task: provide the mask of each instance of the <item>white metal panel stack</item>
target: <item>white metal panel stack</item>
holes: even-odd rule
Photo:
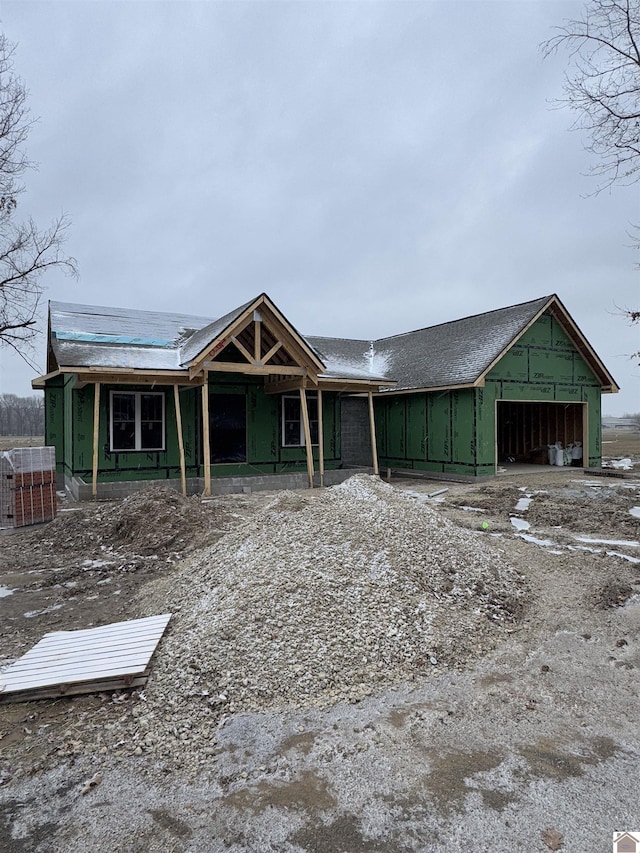
[[[0,674],[0,699],[23,700],[139,686],[146,682],[150,660],[172,615],[164,614],[155,616],[121,622],[89,629],[48,633],[28,652]]]

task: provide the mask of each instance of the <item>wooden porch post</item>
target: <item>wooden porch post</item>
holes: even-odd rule
[[[186,497],[186,471],[183,439],[181,413],[178,384],[174,384],[174,398],[176,421],[177,432],[180,460],[181,478],[182,494]]]
[[[100,382],[96,382],[94,386],[94,402],[93,425],[93,444],[92,467],[92,495],[94,499],[97,497],[98,457],[99,437],[99,422],[100,400]]]
[[[374,475],[378,476],[379,472],[375,424],[373,401],[373,395],[371,391],[368,392],[369,416],[371,440],[371,446]]]
[[[323,428],[323,402],[321,389],[318,389],[317,395],[318,415],[318,429],[319,451],[319,474],[320,486],[324,487],[324,451]]]
[[[301,408],[303,423],[305,441],[307,465],[309,482],[309,488],[313,488],[314,467],[313,464],[313,452],[311,442],[309,419],[306,395],[305,389],[301,387],[300,392]]]
[[[211,494],[210,448],[209,439],[209,396],[208,371],[205,370],[202,388],[202,404],[203,426],[203,453],[204,475],[205,485],[203,495],[208,496]]]

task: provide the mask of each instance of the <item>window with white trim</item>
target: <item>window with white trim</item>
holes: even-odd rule
[[[305,445],[304,427],[302,417],[301,399],[299,395],[294,396],[283,395],[282,400],[282,447],[301,447]],[[318,446],[318,401],[316,395],[307,395],[307,405],[312,446]]]
[[[110,398],[110,451],[148,451],[165,449],[165,395],[161,392],[133,392],[111,391]]]

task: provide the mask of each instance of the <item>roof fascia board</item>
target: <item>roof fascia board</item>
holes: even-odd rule
[[[577,347],[581,353],[587,356],[587,362],[596,367],[595,372],[600,374],[602,389],[605,393],[617,393],[620,389],[614,379],[589,343],[571,316],[558,297],[555,294],[551,299],[561,316],[560,319],[566,322],[574,336],[577,337],[580,343]]]
[[[266,294],[262,294],[263,301],[271,313],[287,331],[293,338],[304,353],[306,357],[314,366],[318,374],[326,369],[325,365],[305,339],[279,310]]]
[[[397,389],[390,387],[386,390],[379,390],[379,396],[402,395],[422,393],[444,392],[446,391],[480,387],[484,385],[484,381],[477,380],[475,383],[466,383],[414,388],[404,389]],[[384,383],[386,389],[388,383]]]
[[[383,387],[394,387],[396,383],[389,380],[379,381],[364,379],[334,378],[318,377],[318,383],[320,388],[328,390],[352,390],[366,391],[370,390],[379,391]]]
[[[47,370],[49,374],[53,372],[60,367],[59,366],[55,353],[52,346],[51,310],[51,302],[50,300],[48,305],[47,326]]]
[[[295,360],[302,364],[313,374],[318,374],[326,369],[324,365],[311,350],[306,342],[279,312],[274,312],[270,305],[266,304],[263,314],[263,321],[283,342],[285,348]]]
[[[210,354],[212,349],[216,349],[222,341],[226,345],[228,339],[230,340],[233,335],[240,334],[242,330],[246,327],[251,320],[253,313],[261,303],[261,296],[252,301],[247,307],[235,320],[230,323],[201,349],[199,353],[187,362],[185,366],[189,368],[189,374],[193,375],[201,370],[204,362]]]
[[[128,368],[73,366],[65,366],[55,371],[42,377],[38,377],[32,382],[43,382],[57,375],[76,375],[82,384],[101,382],[115,383],[120,382],[131,384],[138,382],[154,381],[159,384],[200,385],[200,382],[190,381],[187,371],[168,370],[164,371],[160,370]]]
[[[31,381],[31,385],[32,389],[36,390],[40,390],[44,389],[45,385],[48,380],[56,377],[61,375],[62,371],[58,368],[45,374],[35,378]]]

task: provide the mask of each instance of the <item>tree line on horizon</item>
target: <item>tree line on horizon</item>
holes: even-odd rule
[[[20,397],[14,394],[2,393],[0,397],[0,435],[9,436],[44,436],[44,399],[42,395],[36,395],[24,397]]]

